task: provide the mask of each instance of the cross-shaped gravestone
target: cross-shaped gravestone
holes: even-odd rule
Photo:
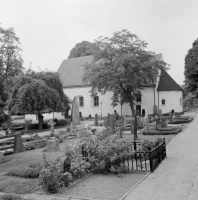
[[[54,125],[57,123],[52,120],[51,119],[48,123],[49,126],[50,124],[50,136],[54,136]]]

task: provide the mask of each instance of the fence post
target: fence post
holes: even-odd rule
[[[166,143],[165,138],[163,138],[164,142],[164,157],[166,157]]]
[[[149,151],[149,155],[150,167],[150,171],[153,172],[153,163],[152,162],[151,151]]]

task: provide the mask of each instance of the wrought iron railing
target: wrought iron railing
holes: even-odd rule
[[[136,172],[153,172],[159,165],[166,156],[166,145],[165,138],[164,138],[162,143],[161,143],[153,149],[149,151],[142,151],[142,146],[140,142],[132,142],[131,145],[131,152],[132,152],[131,156],[123,157],[122,164],[126,165],[127,171]],[[82,147],[82,156],[87,160],[89,159],[89,155],[87,152],[85,147]]]

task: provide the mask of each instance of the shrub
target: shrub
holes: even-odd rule
[[[161,139],[163,138],[158,138],[154,141],[144,140],[142,144],[142,150],[145,151],[149,151],[153,149],[165,140]]]
[[[171,131],[158,131],[160,130],[154,131],[147,131],[145,130],[141,133],[144,135],[167,135],[176,134],[180,132],[182,130],[179,128],[176,129]]]
[[[70,179],[71,175],[67,172],[67,174],[65,174],[63,173],[63,169],[61,169],[61,164],[60,160],[56,159],[57,160],[47,160],[45,154],[43,156],[44,161],[44,165],[39,177],[39,183],[46,192],[53,193],[57,193],[59,189],[60,188],[64,185],[68,186],[68,182],[72,179]]]
[[[60,119],[59,121],[58,119],[55,125],[56,126],[64,126],[69,123],[64,119]]]
[[[171,124],[178,124],[189,123],[193,120],[188,120],[181,119],[174,121],[168,123]]]
[[[32,142],[30,143],[24,144],[24,149],[25,151],[29,150],[33,150],[37,148],[37,144],[36,144]]]
[[[14,167],[7,171],[7,175],[20,177],[27,178],[35,178],[39,177],[39,176],[41,169],[41,165],[38,163],[32,163],[28,166],[22,166]]]

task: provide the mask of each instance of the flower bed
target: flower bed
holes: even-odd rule
[[[156,130],[146,131],[145,130],[141,133],[144,135],[167,135],[176,134],[180,132],[181,130],[181,128],[178,128],[174,130],[169,131],[171,130],[167,131],[166,130],[162,131],[157,130],[155,131]]]

